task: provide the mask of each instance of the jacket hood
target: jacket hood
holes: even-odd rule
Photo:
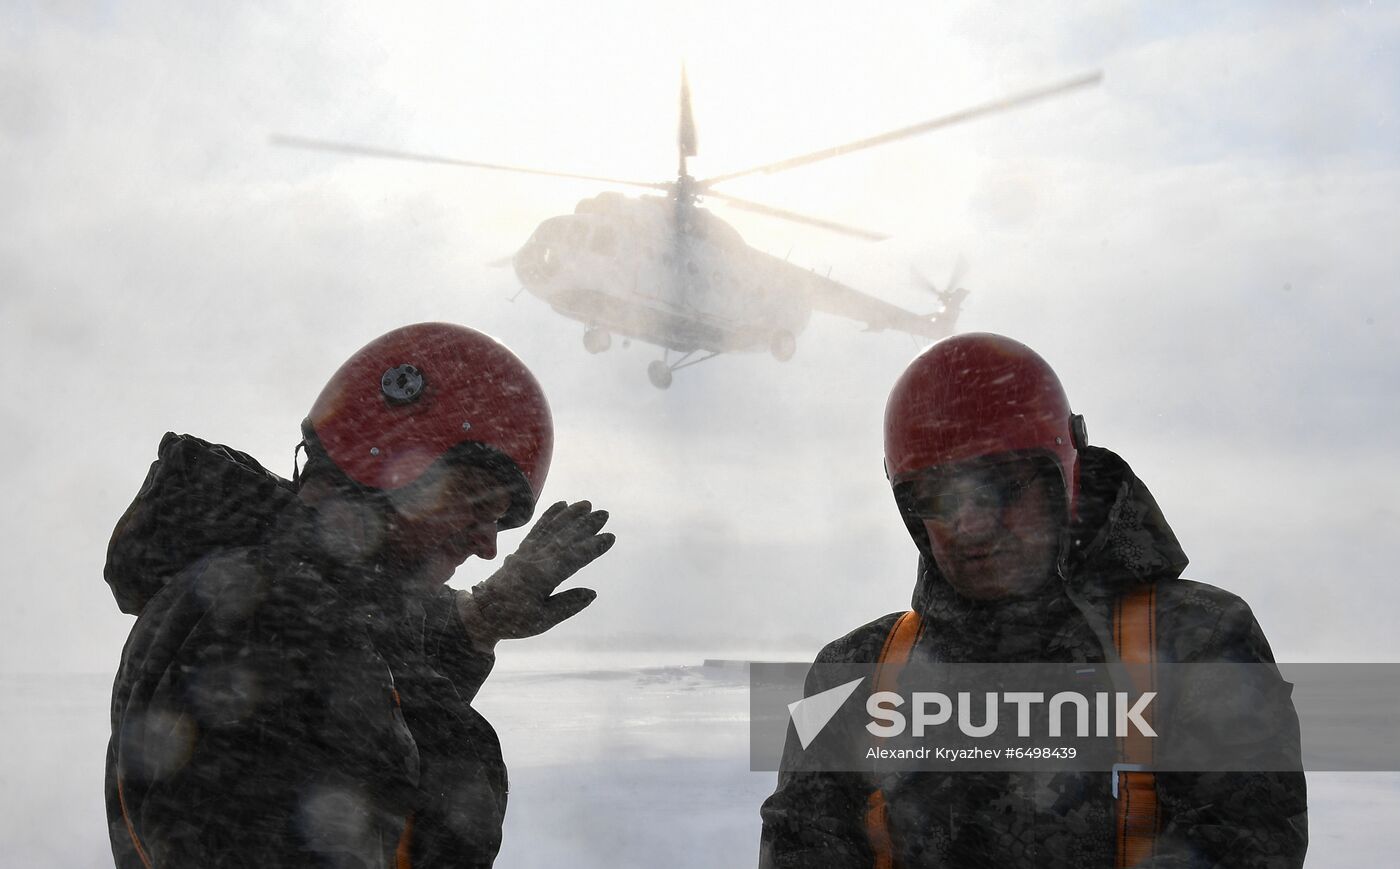
[[[188,435],[165,434],[159,447],[158,454],[137,496],[118,522],[109,543],[104,575],[123,613],[138,614],[169,580],[194,563],[217,550],[260,543],[276,525],[277,516],[297,497],[291,483],[261,467],[250,455]]]
[[[1063,580],[1075,592],[1116,593],[1135,583],[1177,579],[1189,561],[1150,491],[1120,456],[1099,446],[1080,449],[1080,517],[1071,529]],[[941,601],[961,599],[938,571],[925,546],[915,538],[921,552],[919,575],[911,604],[917,612],[928,613]]]

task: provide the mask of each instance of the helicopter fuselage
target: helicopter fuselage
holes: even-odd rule
[[[661,346],[667,352],[648,366],[648,376],[659,389],[670,385],[673,372],[725,352],[768,351],[778,360],[788,360],[814,309],[862,323],[867,331],[897,330],[926,340],[939,340],[953,332],[966,291],[956,285],[960,264],[942,291],[920,278],[939,298],[940,310],[920,314],[860,291],[826,275],[820,276],[748,246],[731,226],[695,204],[699,198],[852,237],[878,242],[890,236],[732,195],[716,187],[740,177],[785,171],[1029,104],[1099,82],[1099,71],[1007,96],[907,126],[784,159],[697,180],[688,172],[688,159],[698,155],[698,143],[688,82],[682,67],[675,181],[648,181],[509,165],[294,136],[273,136],[277,144],[379,158],[572,179],[666,192],[666,196],[627,197],[612,191],[579,202],[574,213],[544,220],[511,261],[523,287],[560,313],[585,325],[583,346],[593,354],[608,349],[613,333]],[[683,355],[672,363],[671,350]]]
[[[731,226],[704,209],[667,197],[630,198],[616,192],[580,201],[574,213],[545,220],[513,258],[513,266],[524,288],[560,313],[584,324],[588,330],[630,337],[682,353],[768,351],[782,359],[791,355],[795,337],[805,329],[813,308],[803,288],[811,273],[748,246]]]

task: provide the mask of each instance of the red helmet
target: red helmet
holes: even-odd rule
[[[933,467],[1007,453],[1039,453],[1054,459],[1064,481],[1070,515],[1074,515],[1078,497],[1078,448],[1086,445],[1083,417],[1072,414],[1065,392],[1052,368],[1037,353],[1010,338],[988,333],[969,333],[944,339],[926,350],[911,363],[892,390],[885,411],[885,466],[890,483],[896,486]]]
[[[469,444],[478,447],[481,461],[498,467],[512,492],[512,503],[500,526],[514,528],[528,521],[545,480],[552,456],[552,416],[540,385],[523,363],[506,347],[489,336],[466,327],[443,323],[422,323],[399,328],[372,341],[341,366],[320,393],[303,427],[318,440],[330,461],[355,483],[378,490],[395,490],[413,483],[441,456]]]

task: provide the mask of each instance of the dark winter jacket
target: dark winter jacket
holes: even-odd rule
[[[492,655],[472,651],[446,586],[420,596],[382,593],[395,585],[363,568],[348,568],[324,546],[325,518],[302,506],[288,486],[244,455],[191,438],[166,435],[157,464],[112,539],[106,576],[124,610],[138,612],[114,685],[107,771],[107,802],[112,847],[119,867],[390,867],[405,858],[415,867],[483,867],[491,864],[499,847],[507,784],[497,736],[469,703],[492,667]]]
[[[974,602],[958,596],[924,556],[912,604],[925,621],[914,654],[928,660],[957,663],[1096,663],[1114,659],[1110,620],[1112,604],[1123,591],[1143,583],[1156,584],[1159,663],[1273,663],[1270,647],[1247,605],[1238,597],[1215,587],[1178,578],[1187,561],[1152,496],[1120,458],[1104,449],[1082,451],[1082,507],[1063,577],[1035,598],[1006,602]],[[863,869],[875,865],[864,824],[868,797],[877,781],[884,791],[896,862],[898,867],[1112,867],[1115,805],[1108,772],[919,772],[883,776],[802,771],[802,754],[790,728],[777,790],[763,805],[762,858],[764,866]],[[1191,773],[1163,771],[1155,776],[1164,825],[1148,867],[1296,867],[1302,864],[1307,842],[1305,783],[1301,772]],[[1277,768],[1299,768],[1297,721],[1286,681],[1272,679],[1254,725],[1270,728],[1293,761]],[[899,613],[869,623],[822,649],[817,663],[873,663]],[[828,688],[815,669],[805,689],[808,696]]]

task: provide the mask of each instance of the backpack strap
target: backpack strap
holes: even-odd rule
[[[1116,800],[1116,832],[1115,869],[1129,869],[1155,854],[1156,837],[1160,828],[1161,814],[1153,771],[1154,740],[1130,727],[1127,734],[1119,740],[1119,761],[1112,769],[1112,793]],[[1113,613],[1113,639],[1120,659],[1128,668],[1134,687],[1141,692],[1156,690],[1157,637],[1156,632],[1156,589],[1153,583],[1123,593],[1116,602]],[[1152,724],[1152,710],[1150,706],[1143,712],[1144,720]]]
[[[872,693],[894,689],[898,668],[909,661],[922,627],[922,620],[916,612],[909,611],[902,614],[893,625],[882,647],[877,663]],[[874,857],[873,869],[895,869],[894,851],[889,829],[884,791],[876,785],[867,799],[866,832]]]

